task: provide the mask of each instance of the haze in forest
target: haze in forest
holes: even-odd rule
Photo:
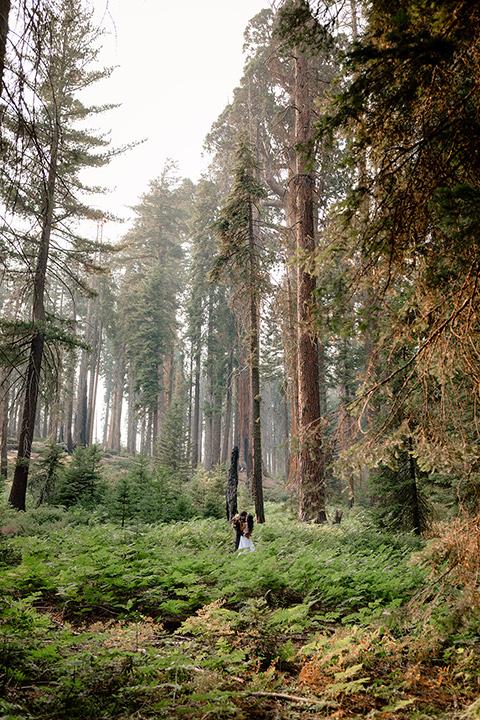
[[[3,360],[0,466],[7,480],[14,464],[9,503],[22,511],[38,490],[28,482],[31,463],[45,461],[51,470],[64,450],[79,465],[92,453],[125,453],[134,469],[140,453],[162,488],[159,503],[170,493],[189,516],[199,476],[210,484],[230,463],[231,479],[240,471],[251,486],[257,523],[265,521],[263,491],[270,479],[296,503],[301,521],[327,522],[331,497],[350,510],[356,503],[390,495],[392,505],[404,509],[389,522],[422,536],[440,503],[443,517],[459,502],[474,506],[479,378],[476,275],[477,209],[474,80],[477,70],[475,29],[461,13],[450,26],[436,4],[391,16],[379,0],[367,13],[362,4],[287,0],[275,7],[244,4],[227,13],[225,5],[166,7],[143,2],[132,18],[115,0],[93,6],[86,0],[20,0],[10,27],[0,11],[3,105],[1,333]],[[97,477],[83,487],[66,472],[61,484],[42,491],[36,502],[106,502]],[[136,474],[125,486],[117,477],[114,492],[135,495]],[[101,197],[95,185],[116,185],[119,195]],[[122,227],[110,214],[126,207],[131,215]],[[200,173],[203,142],[209,154]]]
[[[480,611],[480,0],[425,0],[279,0],[274,6],[140,2],[131,8],[115,0],[14,0],[0,0],[0,597],[2,711],[6,717],[50,718],[217,717],[370,717],[479,720]],[[128,222],[118,224],[110,213],[126,210]],[[117,188],[111,196],[99,194],[101,184]]]
[[[116,159],[99,173],[101,183],[111,190],[107,199],[99,198],[98,205],[106,205],[123,219],[131,217],[130,208],[147,188],[148,182],[157,176],[168,158],[178,162],[180,175],[196,181],[208,166],[208,158],[203,149],[204,139],[216,118],[229,100],[242,74],[243,62],[243,33],[248,21],[263,8],[270,6],[269,0],[244,0],[240,2],[217,0],[200,3],[190,0],[178,4],[161,0],[139,0],[134,10],[123,0],[94,0],[95,16],[106,31],[99,63],[116,68],[112,75],[91,92],[93,101],[119,103],[120,107],[101,119],[101,127],[111,132],[112,143],[118,146],[141,140],[145,143]],[[108,226],[104,231],[109,237],[119,232],[117,228]]]

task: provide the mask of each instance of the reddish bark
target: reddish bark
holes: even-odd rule
[[[313,194],[314,178],[307,170],[306,161],[301,151],[297,152],[295,187],[296,191],[296,222],[295,226],[298,261],[297,283],[298,343],[298,385],[299,459],[300,492],[299,515],[301,520],[325,521],[324,459],[321,444],[321,421],[318,361],[318,342],[313,328],[316,281],[315,275],[310,272],[305,262],[315,250]],[[308,68],[305,56],[297,50],[295,60],[296,142],[301,145],[310,140],[310,102]]]

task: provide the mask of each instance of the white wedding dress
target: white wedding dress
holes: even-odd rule
[[[254,551],[255,547],[251,538],[252,537],[248,538],[246,536],[242,534],[240,538],[238,549],[239,552],[244,551]]]

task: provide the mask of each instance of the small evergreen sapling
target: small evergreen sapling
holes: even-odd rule
[[[75,505],[80,505],[88,509],[94,509],[103,498],[105,494],[105,489],[100,468],[102,457],[100,449],[97,445],[87,447],[78,447],[74,452],[71,463],[66,470],[64,482],[60,490],[58,498],[59,503],[69,507]]]

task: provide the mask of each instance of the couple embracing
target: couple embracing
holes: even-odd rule
[[[249,550],[254,551],[255,547],[251,538],[254,524],[253,515],[249,514],[245,511],[234,516],[231,521],[235,532],[235,550],[242,551]]]

